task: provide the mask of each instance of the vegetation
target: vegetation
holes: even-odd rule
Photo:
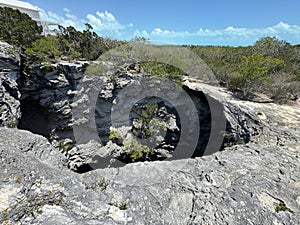
[[[63,55],[73,59],[83,58],[87,60],[96,60],[102,54],[106,51],[110,49],[114,48],[122,44],[124,42],[121,42],[107,38],[103,38],[98,36],[94,31],[93,33],[93,28],[90,24],[86,23],[86,29],[81,32],[77,30],[71,26],[67,27],[59,26],[59,30],[57,38],[60,44],[58,48],[62,51]]]
[[[126,202],[118,203],[113,203],[112,202],[108,203],[108,204],[116,207],[120,209],[121,210],[127,210],[128,208],[128,206]]]
[[[31,43],[39,38],[42,31],[42,27],[37,25],[38,24],[34,21],[26,14],[8,7],[0,7],[0,40],[19,47],[22,49],[31,46]]]
[[[279,40],[274,37],[264,37],[256,41],[253,46],[244,47],[208,46],[189,46],[190,49],[196,53],[199,57],[205,61],[212,70],[220,84],[234,91],[241,91],[243,96],[246,97],[250,94],[257,94],[262,93],[267,95],[276,101],[281,102],[286,102],[290,100],[295,100],[299,98],[300,90],[300,84],[299,79],[300,75],[300,45],[293,46],[285,41]]]
[[[117,131],[113,130],[112,129],[109,133],[109,138],[110,140],[114,140],[120,138],[121,137],[119,133]]]
[[[148,146],[141,144],[134,138],[130,138],[129,140],[125,140],[124,143],[124,147],[127,152],[129,152],[130,158],[132,162],[142,161],[146,161],[148,157],[149,156],[150,156],[153,150],[148,147]]]
[[[243,90],[245,96],[249,92],[251,92],[254,88],[263,86],[265,82],[270,82],[270,77],[269,75],[279,70],[280,66],[282,66],[284,62],[282,60],[269,56],[265,56],[261,53],[255,53],[250,56],[241,56],[239,66],[237,69],[232,72],[229,82],[230,87],[234,88],[238,88]]]
[[[46,192],[36,191],[42,183],[42,180],[37,180],[32,183],[27,185],[22,192],[22,196],[13,204],[8,208],[7,208],[0,213],[0,220],[1,224],[15,224],[19,221],[24,217],[30,216],[34,218],[39,214],[43,214],[42,207],[45,205],[54,205],[58,206],[63,204],[63,200],[64,196],[60,191],[56,191],[48,190],[47,194]],[[22,181],[21,179],[17,178],[16,182],[18,183]]]
[[[124,203],[119,204],[118,207],[120,210],[126,210],[128,207],[126,202],[122,202]]]
[[[59,30],[55,36],[49,36],[45,37],[41,36],[42,31],[42,27],[37,25],[36,21],[32,20],[26,13],[22,13],[18,10],[7,7],[0,7],[0,40],[16,46],[20,48],[22,53],[25,52],[30,58],[32,62],[38,62],[55,60],[63,57],[70,60],[75,59],[95,60],[106,51],[116,47],[124,43],[124,42],[114,40],[107,38],[100,37],[93,31],[93,27],[89,24],[86,24],[86,29],[82,31],[77,30],[71,26],[67,27],[59,26]]]
[[[59,47],[59,41],[56,37],[52,36],[47,36],[49,37],[42,38],[37,40],[33,42],[31,47],[26,49],[25,53],[32,56],[33,57],[38,61],[42,61],[46,60],[48,61],[52,59],[54,60],[61,56],[62,54],[62,52]]]
[[[69,60],[76,60],[80,59],[89,60],[94,60],[98,59],[100,55],[109,50],[118,46],[124,42],[117,41],[106,38],[99,37],[96,33],[92,31],[93,27],[89,24],[85,24],[87,28],[81,32],[77,30],[71,26],[67,27],[59,26],[59,30],[56,36],[51,36],[43,37],[39,39],[34,41],[30,47],[26,49],[25,54],[26,52],[31,59],[31,61],[42,62],[54,60],[54,61],[61,58]]]
[[[277,213],[281,211],[287,211],[291,213],[293,213],[293,211],[287,207],[285,203],[281,201],[277,204],[276,205],[275,210]]]
[[[62,140],[64,141],[60,141],[58,148],[63,152],[66,152],[70,150],[71,148],[72,150],[73,144],[74,143],[66,141]]]
[[[182,85],[182,80],[181,78],[183,75],[187,75],[180,69],[171,65],[166,64],[158,62],[154,62],[151,61],[147,62],[143,62],[141,63],[141,67],[147,75],[154,76],[156,76],[169,79],[174,81],[180,85]]]
[[[266,94],[276,101],[281,102],[285,102],[298,99],[300,95],[300,45],[292,45],[283,40],[279,40],[274,37],[263,37],[258,40],[251,46],[246,47],[208,46],[187,46],[203,60],[209,65],[220,84],[236,92],[242,93],[244,97],[259,93]],[[104,52],[126,43],[125,41],[119,41],[101,37],[96,34],[90,24],[85,24],[85,30],[79,31],[72,26],[66,27],[60,26],[56,36],[41,37],[42,28],[26,14],[10,8],[5,7],[0,9],[0,41],[4,41],[16,46],[20,49],[22,53],[26,53],[27,64],[39,63],[43,62],[50,63],[60,59],[69,60],[77,60],[81,59],[93,61],[99,58]],[[162,63],[149,61],[139,63],[142,69],[147,75],[163,77],[174,80],[182,85],[181,75],[186,75],[180,69],[170,65]],[[95,64],[88,68],[90,73],[104,70],[99,64]],[[162,51],[161,46],[157,46],[156,50],[150,54],[155,55]],[[146,39],[137,37],[132,41],[147,42]]]
[[[163,131],[166,132],[167,130],[167,125],[165,121],[159,119],[158,115],[159,111],[159,106],[155,103],[149,103],[141,107],[139,107],[133,112],[138,116],[134,120],[132,127],[132,134],[136,137],[130,135],[126,132],[118,132],[115,128],[111,130],[108,134],[109,139],[115,143],[123,147],[127,154],[129,162],[145,161],[149,160],[154,157],[155,151],[153,148],[149,147],[145,144],[140,143],[135,137],[142,139],[143,140],[155,141],[155,132]]]

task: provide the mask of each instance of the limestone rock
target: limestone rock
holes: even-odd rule
[[[34,154],[31,154],[31,147],[24,152],[20,151],[25,144],[8,149],[20,149],[7,155],[6,151],[1,150],[0,191],[0,219],[2,223],[21,224],[156,224],[275,224],[300,224],[300,213],[299,200],[300,194],[299,151],[290,151],[278,146],[265,146],[252,143],[242,146],[236,146],[209,156],[193,159],[187,159],[175,161],[151,162],[130,164],[120,168],[111,168],[95,170],[81,175],[56,167],[52,161],[35,153],[44,152],[46,146],[34,144]],[[7,136],[20,136],[23,132],[12,129],[0,129],[11,134]],[[1,149],[9,148],[10,143],[4,141],[1,133]]]
[[[13,47],[6,43],[0,41],[0,126],[15,127],[18,125],[18,121],[21,117],[20,104],[19,100],[20,96],[20,93],[18,89],[17,80],[20,76],[20,56]]]
[[[22,77],[22,82],[20,86],[20,91],[22,95],[21,101],[23,114],[20,124],[20,128],[29,130],[35,133],[43,135],[52,141],[57,141],[67,138],[72,138],[72,117],[71,106],[76,86],[81,79],[88,62],[82,62],[72,63],[63,61],[55,64],[36,65],[32,67],[28,67],[25,72],[26,72],[27,76]],[[35,123],[31,123],[30,121],[35,121]]]

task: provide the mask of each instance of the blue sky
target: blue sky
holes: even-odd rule
[[[268,36],[275,36],[280,39],[284,39],[293,44],[300,44],[300,0],[287,0],[283,1],[273,0],[259,0],[245,1],[231,0],[223,1],[212,0],[208,1],[194,0],[175,1],[153,0],[149,1],[137,0],[90,0],[86,1],[78,0],[25,0],[39,7],[42,11],[43,18],[50,21],[57,22],[65,26],[71,25],[81,30],[84,29],[84,23],[89,22],[97,33],[102,36],[128,40],[138,36],[142,36],[157,43],[183,44],[244,46],[253,44],[259,37]]]

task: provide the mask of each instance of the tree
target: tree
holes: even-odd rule
[[[4,41],[10,44],[20,47],[23,51],[25,47],[30,47],[32,42],[40,38],[40,34],[42,33],[42,27],[37,25],[36,21],[33,20],[26,14],[8,7],[0,7],[0,40]]]
[[[291,45],[287,42],[283,40],[279,40],[275,37],[263,37],[256,41],[254,45],[254,50],[257,52],[259,52],[267,56],[277,57],[282,56],[288,52],[291,48]]]
[[[58,35],[59,40],[60,44],[60,50],[63,51],[63,54],[72,58],[84,58],[88,60],[95,60],[104,52],[108,50],[117,47],[122,43],[117,41],[106,38],[99,37],[95,32],[92,32],[93,27],[89,24],[85,23],[86,29],[82,31],[77,31],[74,27],[70,26],[66,28],[62,26],[59,27],[60,31]]]

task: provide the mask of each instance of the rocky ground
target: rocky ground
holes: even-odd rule
[[[20,69],[20,59],[7,44],[0,43],[0,124],[4,127],[0,128],[0,220],[2,224],[149,224],[296,224],[300,224],[300,128],[300,105],[278,105],[274,103],[260,103],[236,99],[228,90],[201,83],[187,77],[183,83],[186,88],[198,102],[198,109],[207,109],[201,102],[201,93],[214,99],[223,107],[226,123],[227,140],[223,145],[222,151],[190,159],[132,163],[118,167],[98,169],[83,167],[92,162],[95,155],[102,149],[105,155],[114,156],[116,147],[123,151],[122,146],[107,139],[107,130],[111,129],[108,119],[111,97],[127,85],[136,75],[127,72],[111,80],[103,78],[103,85],[107,88],[101,94],[98,103],[105,106],[98,113],[99,135],[107,145],[100,144],[96,142],[74,146],[74,135],[72,138],[72,127],[81,121],[80,118],[72,118],[71,110],[77,103],[72,100],[77,91],[76,86],[81,78],[87,62],[75,63],[60,63],[49,66],[29,68],[25,76]],[[205,113],[200,122],[206,119]],[[30,131],[17,129],[16,126]]]

